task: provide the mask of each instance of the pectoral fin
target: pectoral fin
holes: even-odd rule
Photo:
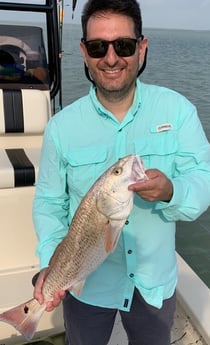
[[[105,245],[105,249],[107,253],[113,252],[115,249],[117,245],[119,238],[121,234],[121,230],[125,222],[124,220],[120,222],[121,221],[115,221],[111,220],[107,222],[106,228]]]

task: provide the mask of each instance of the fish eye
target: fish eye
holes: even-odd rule
[[[122,168],[118,167],[113,170],[114,175],[119,176],[117,175],[121,175],[122,171]]]

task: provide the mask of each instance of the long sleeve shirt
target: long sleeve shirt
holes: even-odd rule
[[[94,182],[103,172],[120,158],[129,154],[135,154],[141,157],[146,169],[159,169],[173,182],[173,196],[170,202],[147,202],[135,195],[133,209],[124,227],[116,249],[87,279],[81,295],[75,297],[88,304],[129,311],[135,286],[139,290],[146,302],[158,308],[162,306],[163,300],[173,296],[177,281],[177,268],[175,252],[175,222],[179,220],[192,221],[201,215],[210,205],[210,146],[206,138],[195,108],[186,98],[175,92],[166,88],[145,84],[137,80],[133,103],[122,122],[118,121],[115,116],[101,105],[96,96],[95,87],[91,87],[89,94],[66,107],[52,118],[47,125],[44,136],[39,174],[34,202],[33,213],[35,226],[38,238],[37,253],[40,259],[40,268],[46,267],[55,249],[66,234],[75,212],[81,200]]]

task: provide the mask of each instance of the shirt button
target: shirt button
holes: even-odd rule
[[[134,274],[132,273],[131,272],[129,276],[132,278],[134,277]]]
[[[122,130],[122,128],[117,131],[119,132],[123,131]]]
[[[132,254],[132,250],[130,248],[128,251],[128,254]]]
[[[125,222],[125,225],[128,225],[129,223],[129,221],[127,219]]]

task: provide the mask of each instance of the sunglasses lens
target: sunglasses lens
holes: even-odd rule
[[[117,55],[123,57],[127,57],[131,56],[135,53],[136,47],[136,39],[126,38],[122,38],[124,39],[119,39],[115,41],[114,42],[114,48],[116,52]]]
[[[91,40],[93,41],[89,41],[85,42],[86,48],[88,53],[90,57],[95,58],[101,58],[105,56],[107,52],[108,48],[108,43],[105,42],[107,41],[99,40]]]
[[[131,56],[135,53],[137,40],[132,38],[120,38],[122,39],[117,39],[113,41],[108,41],[97,39],[99,40],[92,40],[84,42],[85,45],[89,56],[93,58],[100,58],[104,57],[107,53],[109,44],[112,44],[117,55],[121,57],[127,57]]]

